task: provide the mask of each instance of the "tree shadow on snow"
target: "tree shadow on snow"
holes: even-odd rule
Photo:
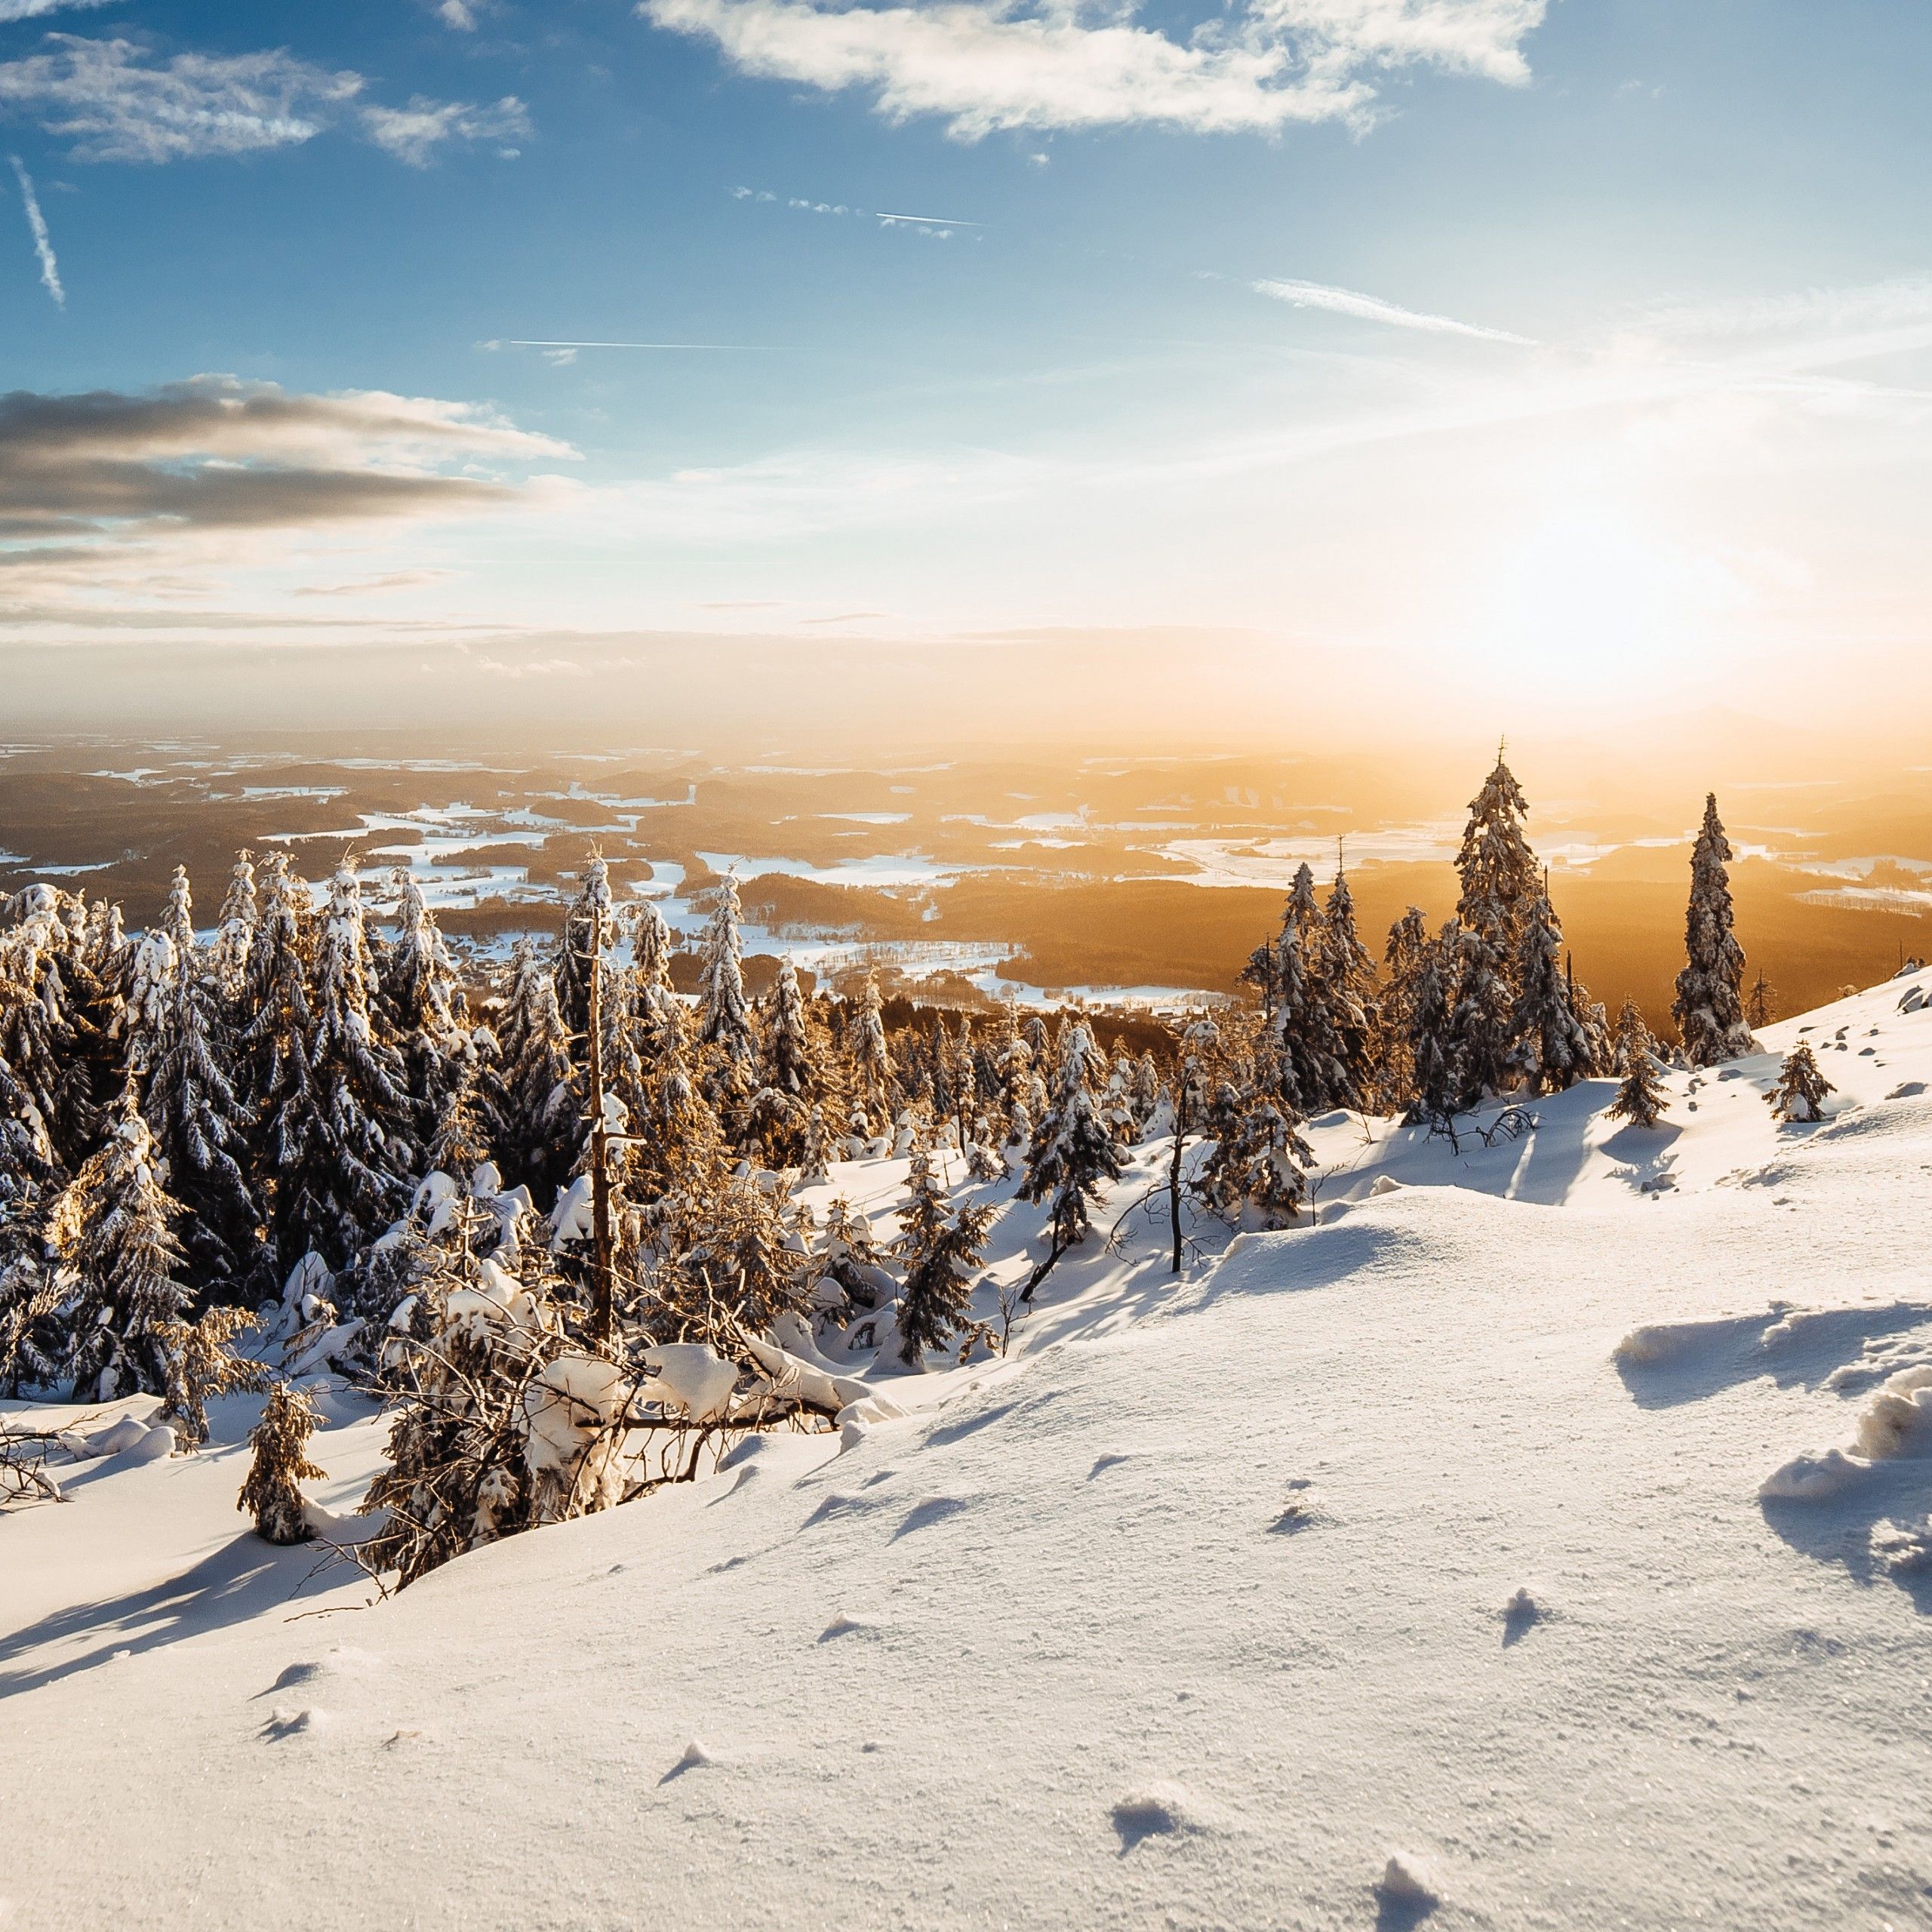
[[[1767,1377],[1780,1387],[1817,1388],[1836,1369],[1859,1360],[1869,1341],[1932,1323],[1932,1303],[1897,1302],[1885,1306],[1792,1313],[1782,1305],[1752,1315],[1660,1325],[1648,1332],[1645,1349],[1618,1351],[1615,1366],[1630,1395],[1641,1408],[1661,1408],[1704,1399],[1743,1383]],[[1875,1364],[1874,1378],[1890,1371]]]
[[[140,1653],[252,1619],[303,1594],[328,1550],[321,1544],[273,1546],[246,1531],[176,1577],[116,1598],[63,1607],[0,1640],[0,1698],[107,1663],[118,1652]],[[35,1668],[5,1668],[46,1645],[60,1645],[78,1639],[91,1640],[86,1651]],[[340,1579],[321,1581],[318,1589],[331,1589]]]

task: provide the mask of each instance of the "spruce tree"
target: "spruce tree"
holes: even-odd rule
[[[1634,1001],[1626,1000],[1620,1014],[1614,1057],[1623,1076],[1608,1111],[1610,1115],[1641,1128],[1654,1127],[1670,1103],[1662,1084],[1648,1030]]]
[[[1708,795],[1704,817],[1691,862],[1692,882],[1686,924],[1687,965],[1677,977],[1672,1011],[1687,1058],[1693,1066],[1709,1066],[1752,1053],[1756,1045],[1745,1020],[1740,992],[1746,957],[1733,932],[1734,910],[1727,868],[1732,855],[1713,795]]]
[[[50,1389],[60,1379],[66,1348],[64,1328],[59,1318],[63,1292],[46,1262],[42,1198],[37,1184],[24,1183],[14,1192],[0,1192],[0,1395],[17,1398],[26,1386]]]
[[[1333,1103],[1361,1110],[1371,1103],[1374,1086],[1374,1048],[1377,1001],[1375,968],[1357,930],[1352,896],[1344,872],[1339,866],[1317,934],[1316,977],[1320,987],[1338,1077]]]
[[[593,852],[586,865],[580,891],[567,908],[553,971],[558,1002],[568,1032],[580,1041],[588,1027],[592,935],[600,923],[607,946],[615,937],[614,908],[607,863],[600,854]]]
[[[263,1392],[269,1387],[268,1373],[263,1363],[238,1354],[232,1345],[238,1336],[255,1325],[255,1317],[239,1308],[210,1308],[194,1322],[180,1318],[165,1324],[161,1331],[168,1363],[165,1404],[157,1419],[172,1423],[179,1449],[192,1454],[206,1444],[211,1436],[206,1407],[210,1401],[231,1394]]]
[[[48,1244],[57,1266],[72,1346],[68,1367],[75,1401],[105,1401],[137,1392],[164,1393],[169,1374],[168,1329],[189,1305],[189,1291],[179,1278],[183,1256],[173,1231],[181,1211],[158,1180],[151,1134],[129,1091],[123,1096],[113,1131],[57,1200],[49,1217]]]
[[[1512,1058],[1518,1044],[1516,971],[1530,914],[1540,891],[1540,869],[1521,829],[1527,808],[1520,787],[1500,752],[1497,764],[1475,799],[1456,862],[1461,888],[1457,915],[1463,931],[1458,973],[1459,997],[1451,1019],[1451,1036],[1462,1077],[1461,1104],[1473,1105],[1487,1093],[1501,1093],[1512,1078]]]
[[[224,1000],[237,1000],[245,983],[248,957],[259,916],[252,854],[245,848],[238,854],[219,915],[211,964],[217,988]]]
[[[528,1184],[543,1198],[565,1185],[578,1166],[583,1140],[583,1104],[571,1038],[565,1025],[552,974],[525,946],[514,958],[501,1022],[501,1057],[492,1081],[492,1145],[510,1180]]]
[[[884,1134],[891,1118],[897,1085],[883,1020],[882,1004],[875,972],[869,970],[856,1017],[848,1025],[848,1044],[851,1069],[851,1086],[855,1109],[864,1116],[864,1134],[872,1138]]]
[[[1121,1154],[1101,1118],[1093,1090],[1100,1060],[1091,1032],[1084,1021],[1075,1020],[1065,1030],[1051,1102],[1034,1133],[1020,1191],[1023,1199],[1048,1202],[1050,1253],[1024,1297],[1029,1300],[1038,1278],[1067,1249],[1083,1241],[1091,1226],[1091,1209],[1102,1197],[1103,1184],[1118,1180],[1121,1171]]]
[[[272,1384],[260,1420],[248,1438],[253,1454],[249,1471],[237,1500],[237,1509],[251,1512],[257,1533],[272,1545],[292,1545],[308,1540],[314,1535],[299,1485],[302,1481],[325,1479],[327,1472],[308,1460],[307,1444],[319,1421],[311,1395],[279,1377]]]
[[[1464,935],[1459,923],[1452,918],[1422,952],[1415,974],[1407,1029],[1410,1099],[1406,1117],[1411,1124],[1445,1124],[1463,1104],[1464,1078],[1452,1026],[1457,1004],[1458,974],[1462,961]]]
[[[399,866],[389,876],[398,899],[396,937],[383,962],[381,986],[383,1019],[402,1061],[405,1085],[417,1135],[426,1137],[442,1118],[458,1079],[468,1042],[463,1020],[464,999],[445,941],[412,870]]]
[[[768,1004],[761,1061],[762,1084],[792,1097],[807,1097],[812,1090],[814,1070],[804,1000],[793,961],[788,955],[782,957]]]
[[[987,1205],[953,1208],[934,1172],[930,1147],[923,1138],[915,1142],[908,1174],[909,1201],[900,1214],[900,1232],[894,1251],[905,1275],[897,1312],[901,1360],[917,1365],[926,1349],[946,1346],[969,1324],[968,1315],[974,1272],[978,1269],[994,1211]]]
[[[1517,995],[1512,1026],[1515,1038],[1508,1064],[1532,1094],[1561,1091],[1589,1072],[1596,1058],[1589,1030],[1572,1007],[1572,989],[1561,959],[1562,933],[1546,889],[1532,900],[1524,919],[1515,973]]]
[[[757,1044],[750,1008],[743,987],[740,931],[741,909],[736,877],[727,875],[712,891],[713,912],[703,940],[697,1011],[697,1039],[705,1054],[706,1091],[721,1111],[734,1109],[751,1091],[756,1077]]]
[[[1810,1045],[1801,1042],[1792,1049],[1782,1065],[1778,1082],[1764,1097],[1776,1119],[1809,1124],[1823,1119],[1822,1101],[1837,1089],[1824,1077]]]
[[[272,1217],[279,1263],[286,1268],[311,1250],[338,1271],[395,1217],[417,1165],[401,1059],[381,1034],[373,1009],[377,986],[358,883],[346,859],[331,878],[329,903],[315,940],[312,991],[305,992],[306,1021],[275,1043],[280,1079],[268,1092],[264,1109],[277,1168]]]

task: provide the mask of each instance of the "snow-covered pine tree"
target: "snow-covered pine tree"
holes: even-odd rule
[[[1317,932],[1315,969],[1340,1078],[1334,1103],[1362,1110],[1371,1103],[1375,1084],[1374,1051],[1377,1004],[1375,964],[1358,937],[1352,894],[1340,865]]]
[[[192,1454],[207,1444],[210,1434],[206,1407],[210,1401],[231,1394],[264,1392],[269,1386],[268,1371],[262,1362],[238,1354],[232,1345],[238,1337],[256,1324],[256,1317],[238,1307],[219,1306],[208,1309],[195,1321],[177,1319],[164,1324],[160,1332],[167,1355],[166,1399],[157,1419],[172,1423],[179,1449]]]
[[[789,955],[781,957],[776,978],[767,1003],[760,1069],[762,1084],[792,1098],[810,1097],[813,1087],[814,1070],[804,998],[793,961]]]
[[[1518,991],[1512,1026],[1515,1038],[1509,1064],[1531,1094],[1562,1091],[1591,1071],[1596,1057],[1589,1030],[1572,1007],[1572,989],[1562,960],[1562,931],[1545,888],[1532,900],[1524,918],[1515,977]]]
[[[131,1066],[146,1071],[141,1109],[152,1131],[169,1191],[184,1210],[180,1229],[186,1274],[202,1295],[220,1300],[242,1292],[261,1263],[262,1212],[246,1173],[254,1118],[238,1088],[240,1044],[229,1028],[231,1009],[194,939],[189,888],[185,870],[177,869],[163,928],[146,936],[139,949],[129,1014],[143,1014],[129,1048]],[[149,955],[165,955],[165,971],[156,971]]]
[[[566,1184],[579,1165],[583,1139],[583,1108],[571,1038],[560,1008],[554,979],[529,946],[520,945],[512,958],[500,1023],[500,1059],[490,1085],[492,1146],[510,1182],[528,1184],[540,1201]]]
[[[1264,1084],[1241,1095],[1225,1083],[1217,1094],[1208,1122],[1216,1144],[1191,1186],[1198,1196],[1223,1214],[1235,1214],[1244,1206],[1256,1209],[1271,1226],[1284,1226],[1295,1220],[1306,1198],[1306,1170],[1314,1158],[1292,1118],[1284,1112],[1274,1092]]]
[[[1457,914],[1464,932],[1460,969],[1460,995],[1450,1023],[1456,1056],[1462,1064],[1463,1104],[1472,1104],[1486,1092],[1502,1092],[1511,1079],[1511,1057],[1515,1047],[1516,968],[1527,915],[1540,890],[1541,870],[1522,831],[1527,808],[1520,787],[1500,751],[1497,761],[1474,801],[1456,862],[1461,888]]]
[[[1691,861],[1692,882],[1686,922],[1687,965],[1677,977],[1672,1011],[1687,1058],[1693,1066],[1709,1066],[1752,1053],[1755,1044],[1744,1017],[1740,990],[1746,957],[1733,931],[1734,909],[1727,868],[1732,855],[1713,795],[1708,795],[1704,817]]]
[[[869,1217],[841,1193],[831,1200],[809,1255],[801,1285],[806,1300],[816,1308],[835,1314],[876,1308],[897,1291]]]
[[[312,1250],[338,1270],[392,1220],[405,1200],[417,1163],[401,1059],[380,1034],[372,1011],[377,989],[358,881],[346,858],[331,878],[329,903],[317,935],[307,1028],[277,1048],[284,1077],[268,1094],[264,1111],[276,1168],[271,1219],[278,1262],[288,1266]]]
[[[1822,1101],[1837,1089],[1825,1078],[1810,1044],[1801,1042],[1793,1048],[1783,1062],[1777,1083],[1764,1097],[1776,1119],[1809,1124],[1823,1119]]]
[[[885,1134],[892,1119],[897,1088],[884,1023],[882,1002],[875,972],[869,970],[856,1016],[848,1018],[847,1042],[850,1057],[852,1095],[855,1111],[863,1115],[866,1134],[875,1137]]]
[[[25,1181],[15,1190],[0,1194],[0,1395],[17,1398],[25,1386],[51,1389],[60,1379],[66,1343],[59,1315],[62,1294],[45,1261],[42,1200],[37,1184]]]
[[[1083,1241],[1091,1226],[1091,1209],[1101,1198],[1103,1184],[1119,1179],[1121,1155],[1101,1118],[1093,1089],[1100,1070],[1100,1055],[1087,1023],[1075,1019],[1065,1028],[1051,1103],[1032,1134],[1020,1192],[1029,1201],[1048,1203],[1049,1252],[1022,1296],[1029,1300],[1039,1281],[1067,1249]]]
[[[311,1395],[278,1377],[271,1385],[261,1418],[248,1439],[253,1454],[249,1471],[238,1497],[237,1509],[251,1512],[257,1534],[272,1544],[288,1546],[308,1540],[314,1535],[299,1485],[302,1481],[323,1480],[328,1472],[308,1460],[307,1444],[319,1421]]]
[[[1457,1005],[1457,977],[1462,959],[1464,935],[1458,922],[1451,918],[1422,952],[1414,974],[1407,1028],[1410,1098],[1406,1117],[1411,1124],[1445,1124],[1463,1103],[1464,1079],[1451,1023]]]
[[[558,1005],[567,1030],[574,1040],[582,1041],[588,1027],[592,936],[600,924],[606,947],[614,942],[616,934],[614,897],[609,881],[607,861],[593,850],[586,864],[579,891],[567,908],[552,971]]]
[[[1349,1103],[1351,1088],[1325,990],[1308,956],[1308,940],[1291,898],[1275,947],[1275,983],[1269,1062],[1274,1083],[1272,1091],[1286,1112],[1296,1117]],[[1313,935],[1320,938],[1318,912]]]
[[[16,1072],[8,1054],[28,1032],[15,1019],[16,1009],[35,1002],[34,982],[38,955],[32,943],[16,931],[0,934],[0,1208],[29,1189],[54,1177],[57,1159],[44,1111],[43,1087],[38,1078],[31,1081]],[[35,1075],[53,1071],[35,1066]]]
[[[398,866],[389,876],[398,897],[397,934],[383,965],[380,1009],[382,1017],[402,1061],[405,1086],[418,1137],[426,1137],[443,1117],[458,1080],[468,1043],[463,1020],[464,999],[449,952],[413,870]]]
[[[1412,904],[1390,928],[1384,952],[1384,966],[1378,1010],[1377,1103],[1388,1112],[1404,1109],[1413,1097],[1411,1033],[1419,975],[1431,942],[1424,913]]]
[[[163,1393],[169,1376],[168,1328],[188,1307],[190,1292],[178,1278],[183,1257],[173,1230],[180,1212],[156,1174],[152,1137],[130,1091],[124,1094],[112,1131],[54,1204],[48,1221],[48,1246],[56,1263],[72,1343],[68,1367],[75,1401],[105,1401],[137,1392]]]
[[[1020,1029],[1014,1003],[1006,1000],[1000,1007],[1000,1029],[995,1059],[999,1083],[999,1107],[1005,1145],[1026,1145],[1031,1140],[1032,1121],[1028,1103],[1033,1071],[1031,1049]]]
[[[918,1365],[925,1351],[948,1346],[964,1330],[967,1348],[980,1330],[968,1318],[974,1272],[979,1268],[994,1211],[986,1205],[953,1208],[934,1172],[930,1146],[922,1137],[914,1143],[908,1174],[909,1200],[900,1214],[900,1234],[894,1251],[904,1273],[897,1318],[901,1359],[909,1365]]]
[[[210,964],[217,989],[225,1001],[238,1001],[245,982],[248,957],[259,916],[252,852],[245,848],[238,853],[220,912]]]
[[[1654,1127],[1670,1103],[1663,1086],[1648,1029],[1635,1001],[1626,998],[1620,1013],[1614,1051],[1614,1063],[1623,1076],[1608,1112],[1611,1116],[1641,1128]]]
[[[739,888],[735,876],[727,875],[712,890],[713,912],[702,943],[697,1011],[697,1039],[704,1052],[704,1084],[714,1106],[728,1117],[756,1084],[757,1057],[755,1031],[743,981]]]
[[[798,1185],[808,1187],[826,1185],[830,1180],[829,1167],[832,1157],[832,1137],[824,1121],[823,1104],[814,1100],[807,1105],[798,1159]]]

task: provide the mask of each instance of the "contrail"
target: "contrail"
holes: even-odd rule
[[[57,306],[64,309],[65,296],[49,232],[30,177],[17,154],[9,157],[19,186],[40,268],[41,280]]]
[[[1523,346],[1537,346],[1531,339],[1507,331],[1467,323],[1449,317],[1411,310],[1358,291],[1300,280],[1263,280],[1251,285],[1255,292],[1300,307],[1317,308],[1383,325],[1428,333],[1450,334]]]
[[[891,223],[903,222],[945,227],[981,227],[986,225],[981,222],[927,215],[882,211],[876,211],[876,218],[882,222]]]

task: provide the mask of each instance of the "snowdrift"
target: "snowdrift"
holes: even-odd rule
[[[62,1472],[71,1499],[0,1521],[0,1747],[13,1798],[0,1923],[13,1928],[640,1925],[1353,1927],[1900,1926],[1930,1923],[1932,1756],[1919,1709],[1932,1661],[1932,1296],[1921,1235],[1932,1157],[1932,1008],[1920,975],[1770,1031],[1764,1056],[1668,1084],[1672,1109],[1650,1134],[1605,1120],[1604,1082],[1535,1105],[1535,1132],[1491,1148],[1335,1115],[1309,1134],[1322,1164],[1314,1226],[1238,1238],[1171,1281],[1160,1226],[1128,1219],[1123,1252],[1069,1260],[1004,1359],[915,1378],[811,1355],[797,1336],[774,1368],[864,1386],[863,1412],[835,1433],[758,1438],[700,1481],[469,1555],[379,1604],[358,1574],[251,1537],[232,1509],[253,1401],[223,1404],[208,1451],[153,1462],[110,1453]],[[313,1443],[320,1509],[346,1512],[380,1457],[381,1418],[340,1392]],[[1839,1088],[1817,1126],[1779,1127],[1761,1097],[1798,1036]],[[832,1182],[886,1224],[904,1161],[844,1166]],[[1002,1189],[995,1278],[1023,1275],[1038,1227]],[[108,1435],[139,1406],[60,1414],[59,1426]],[[1158,1146],[1121,1183],[1117,1213],[1159,1171]],[[666,1382],[702,1406],[703,1381],[667,1360]]]

